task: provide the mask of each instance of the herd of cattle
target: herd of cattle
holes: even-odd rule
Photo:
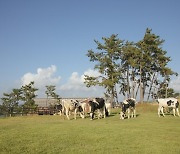
[[[111,110],[112,106],[110,102],[111,101],[106,100],[102,98],[97,98],[93,99],[88,99],[81,101],[80,101],[73,99],[63,99],[61,103],[61,104],[56,105],[57,113],[54,114],[57,114],[62,115],[62,114],[66,115],[67,119],[70,120],[70,116],[73,112],[74,116],[74,119],[76,119],[77,114],[79,114],[81,118],[86,118],[84,117],[90,116],[90,120],[92,120],[95,118],[95,114],[96,115],[98,119],[105,118],[111,114]],[[135,99],[133,98],[127,98],[129,99],[125,99],[121,104],[120,119],[122,119],[136,117],[136,105],[137,103]],[[158,104],[158,114],[160,118],[162,112],[163,117],[164,115],[164,108],[168,108],[173,110],[173,115],[175,116],[177,112],[178,117],[179,115],[179,109],[178,111],[179,104],[178,100],[175,98],[167,98],[163,99],[157,99]]]

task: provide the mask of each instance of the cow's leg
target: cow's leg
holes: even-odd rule
[[[129,111],[131,111],[131,118],[135,117],[134,116],[134,109],[133,108]]]
[[[180,116],[179,111],[179,110],[180,109],[176,108],[177,115]]]
[[[103,110],[104,118],[106,118],[106,108],[104,106]]]
[[[101,119],[103,115],[103,114],[102,111],[103,113],[102,109],[98,109],[98,119]]]
[[[110,117],[111,112],[110,108],[108,108],[108,114]]]
[[[158,107],[158,115],[160,118],[161,107]]]
[[[74,114],[74,119],[76,120],[77,109],[75,109]]]
[[[99,120],[100,118],[100,110],[98,108],[97,112],[97,116]]]
[[[53,114],[56,115],[60,115],[61,116],[62,115],[62,111],[60,110],[56,113]]]
[[[83,115],[82,116],[83,120],[86,116],[85,113],[85,107],[82,107],[83,111],[82,112]]]
[[[175,108],[173,108],[173,115],[176,116],[175,113]]]
[[[160,111],[161,111],[164,117],[165,117],[165,115],[163,109],[165,108],[161,107]]]
[[[83,120],[85,117],[85,110],[82,106],[82,112],[80,112],[80,116]]]
[[[90,120],[93,120],[94,116],[94,113],[90,112]]]
[[[62,114],[65,115],[65,108],[63,106],[62,110]]]
[[[134,107],[133,111],[134,113],[134,117],[136,117],[136,109]]]
[[[83,120],[85,117],[84,112],[81,113],[80,111],[80,115]]]
[[[68,120],[70,120],[69,115],[69,109],[66,109],[66,115]]]
[[[127,111],[128,115],[128,120],[130,117],[130,109],[128,107]]]
[[[80,113],[81,118],[84,119],[85,117],[85,112],[83,110],[82,113]]]
[[[124,119],[125,114],[121,111],[120,115],[120,119]]]
[[[62,110],[60,110],[59,113],[60,117],[62,114]]]

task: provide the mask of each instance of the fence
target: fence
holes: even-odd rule
[[[53,115],[59,111],[56,108],[52,107],[45,107],[29,108],[22,108],[24,107],[20,108],[17,110],[13,110],[13,112],[9,112],[11,111],[10,109],[6,109],[6,111],[2,111],[1,109],[0,113],[0,116],[3,117],[19,116],[30,115]]]

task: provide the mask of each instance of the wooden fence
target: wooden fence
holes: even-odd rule
[[[16,110],[18,111],[14,110],[13,112],[7,112],[1,113],[1,116],[4,117],[18,116],[31,115],[53,115],[59,111],[55,108],[53,107],[38,107],[36,108],[23,108]]]

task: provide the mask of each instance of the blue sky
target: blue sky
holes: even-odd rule
[[[94,74],[98,72],[93,71],[94,64],[90,62],[86,54],[89,49],[95,49],[96,45],[94,39],[101,41],[101,37],[108,37],[112,34],[117,34],[120,39],[132,41],[138,41],[143,38],[146,28],[151,28],[153,33],[160,36],[160,38],[166,40],[162,48],[167,51],[167,56],[170,56],[172,60],[168,65],[176,72],[180,73],[179,61],[180,55],[180,1],[178,0],[129,0],[54,0],[0,0],[0,75],[0,97],[5,92],[9,92],[14,88],[18,88],[23,84],[33,79],[42,93],[38,95],[43,98],[43,86],[53,84],[57,86],[57,93],[64,97],[88,97],[96,95],[101,95],[103,90],[96,87],[89,90],[85,88],[82,82],[84,73]],[[171,86],[178,92],[180,91],[180,77],[173,77]]]

